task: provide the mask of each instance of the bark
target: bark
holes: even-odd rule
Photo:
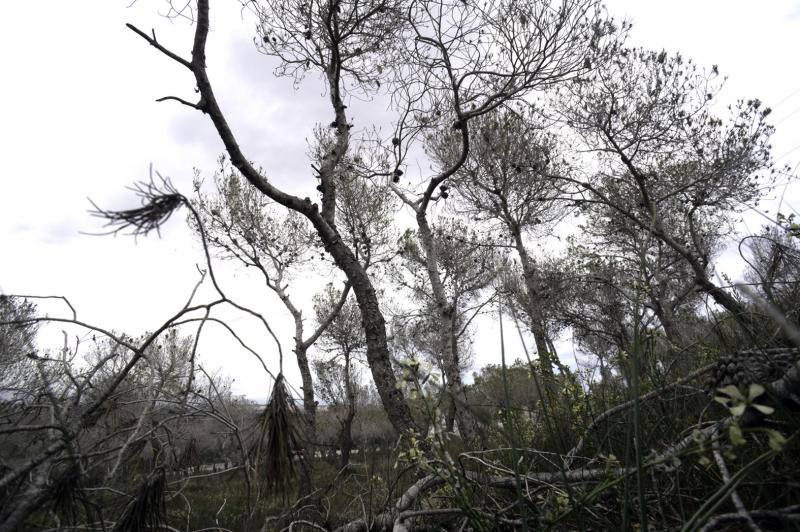
[[[301,468],[299,492],[300,496],[309,495],[313,490],[313,476],[317,437],[316,432],[316,403],[313,386],[313,382],[308,359],[308,350],[313,342],[303,341],[304,331],[302,312],[296,308],[281,286],[281,274],[275,283],[269,283],[270,288],[274,290],[292,316],[295,324],[294,351],[301,376],[303,395],[303,408],[305,420],[303,464]]]
[[[726,291],[712,282],[709,277],[707,262],[686,248],[665,232],[659,219],[653,214],[654,219],[652,233],[663,241],[685,259],[693,271],[696,286],[712,297],[714,301],[728,311],[737,322],[746,330],[750,332],[754,331],[753,323],[747,310],[743,305]]]
[[[536,284],[536,271],[524,245],[520,230],[512,230],[516,249],[521,261],[523,272],[523,278],[527,292],[527,298],[525,298],[525,310],[529,320],[529,326],[534,339],[543,376],[553,376],[553,357],[557,356],[555,352],[550,352],[544,317],[540,307],[541,303],[540,292]]]
[[[722,288],[714,284],[709,278],[708,270],[706,264],[664,232],[659,223],[659,227],[654,232],[655,236],[662,238],[665,242],[687,260],[695,276],[695,282],[698,287],[705,292],[710,295],[715,302],[730,312],[734,319],[748,330],[752,330],[752,323],[745,307],[738,301]]]
[[[455,401],[451,397],[447,402],[447,409],[445,415],[445,426],[447,432],[452,433],[455,425],[456,409]]]
[[[743,305],[726,291],[709,280],[708,275],[704,268],[697,267],[693,264],[692,266],[695,271],[696,277],[695,281],[699,288],[707,293],[719,304],[731,313],[734,318],[749,331],[753,331],[751,320],[749,318],[749,314]]]
[[[454,419],[458,426],[460,435],[467,445],[472,448],[483,448],[483,443],[482,433],[469,406],[466,390],[462,382],[460,358],[457,346],[456,322],[453,307],[450,305],[450,312],[444,314],[443,319],[442,329],[448,337],[447,347],[445,352],[446,364],[444,364],[446,383]],[[449,429],[452,430],[452,423]]]
[[[303,407],[305,418],[305,437],[299,491],[301,497],[309,495],[313,490],[313,477],[317,445],[316,420],[316,402],[313,389],[313,383],[309,366],[307,352],[301,342],[297,342],[295,352],[301,375],[303,392]]]
[[[419,431],[397,382],[390,360],[386,331],[385,320],[381,311],[375,290],[364,268],[337,234],[329,235],[321,231],[326,248],[332,256],[337,265],[344,273],[350,282],[361,313],[366,342],[366,357],[377,389],[385,410],[395,430],[400,434]],[[320,224],[320,229],[326,228]]]
[[[340,469],[348,466],[350,461],[350,457],[354,444],[352,437],[352,418],[349,412],[342,422],[342,429],[340,439],[340,446],[341,454]]]
[[[683,345],[683,338],[676,325],[672,314],[657,298],[653,298],[652,302],[653,310],[660,323],[669,342],[675,345],[679,346]]]
[[[444,371],[446,383],[446,390],[452,401],[456,420],[458,424],[459,432],[467,445],[474,448],[479,448],[480,440],[478,427],[474,417],[469,409],[465,390],[462,383],[457,344],[456,302],[448,301],[438,268],[438,258],[435,242],[431,229],[424,211],[420,210],[416,216],[418,227],[418,232],[424,253],[425,265],[431,285],[432,295],[437,307],[441,344],[444,349],[442,356],[442,366]]]
[[[346,411],[341,421],[340,441],[341,459],[340,467],[343,468],[349,464],[351,451],[352,451],[354,444],[352,437],[352,426],[356,413],[356,394],[351,375],[351,366],[350,353],[345,351],[344,372],[346,395]]]
[[[316,445],[316,415],[317,405],[314,394],[313,387],[313,381],[309,367],[307,351],[301,346],[297,346],[295,352],[301,374],[303,393],[303,405],[307,426],[307,447]]]

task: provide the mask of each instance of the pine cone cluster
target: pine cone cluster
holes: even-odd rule
[[[791,367],[800,360],[800,349],[794,348],[768,348],[764,349],[741,351],[720,360],[711,372],[706,385],[707,391],[713,395],[717,389],[730,385],[743,389],[755,382],[766,386],[775,381],[782,378]]]

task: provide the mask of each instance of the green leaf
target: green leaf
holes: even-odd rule
[[[766,415],[770,415],[775,412],[774,408],[766,405],[754,404],[752,404],[753,408]]]
[[[742,445],[746,443],[746,439],[744,438],[742,430],[739,425],[734,423],[730,425],[728,430],[729,434],[729,439],[733,445]]]
[[[719,396],[715,396],[714,399],[717,402],[721,404],[727,408],[728,404],[731,400],[730,398],[726,397]]]
[[[741,416],[744,412],[747,406],[743,403],[741,403],[730,407],[730,412],[735,416]]]
[[[778,451],[782,450],[783,446],[786,442],[786,438],[778,431],[773,429],[768,429],[769,441],[769,445],[773,450]]]
[[[749,387],[748,392],[748,399],[752,400],[764,394],[766,389],[761,385],[756,383],[752,383]]]
[[[740,390],[736,386],[732,385],[728,385],[718,389],[718,391],[732,398],[740,399],[740,400],[744,401],[745,399]]]

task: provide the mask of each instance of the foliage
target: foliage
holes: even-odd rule
[[[13,387],[23,387],[24,382],[32,378],[30,374],[32,370],[30,360],[25,357],[35,351],[35,338],[38,327],[37,323],[29,321],[36,315],[36,306],[30,301],[0,294],[0,383],[6,391],[11,391]]]
[[[744,208],[756,208],[773,180],[770,111],[758,99],[744,99],[720,113],[718,67],[703,69],[677,54],[625,47],[628,24],[616,24],[596,0],[470,2],[459,0],[289,0],[241,3],[256,23],[256,49],[278,61],[276,72],[304,82],[319,74],[333,117],[320,117],[309,152],[311,195],[302,198],[282,190],[244,153],[217,101],[205,64],[210,23],[209,0],[198,0],[169,11],[192,18],[196,30],[190,60],[170,51],[151,33],[128,27],[194,76],[199,102],[167,97],[209,117],[225,147],[210,193],[197,173],[192,202],[161,176],[135,186],[140,208],[92,211],[115,232],[147,236],[184,205],[207,260],[186,304],[151,332],[133,337],[84,322],[65,298],[67,314],[43,313],[24,296],[0,296],[0,529],[110,529],[360,530],[469,529],[473,530],[710,529],[729,523],[786,529],[800,521],[795,477],[800,389],[797,226],[792,216],[779,216],[774,226],[739,241],[750,288],[725,286],[714,270]],[[274,388],[264,407],[233,396],[222,376],[208,374],[198,359],[201,333],[210,323],[221,327],[262,365]],[[229,299],[212,265],[220,257],[254,270],[294,320],[294,331],[275,331],[264,316]],[[490,313],[498,315],[497,363],[478,369],[467,383],[473,327]],[[264,359],[217,313],[227,307],[257,320],[278,348],[277,361]],[[389,134],[375,124],[356,127],[346,109],[351,98],[386,99],[394,116]],[[331,283],[313,299],[313,331],[290,287],[314,272],[345,280],[340,290]],[[302,380],[302,413],[284,376],[280,335],[291,339]],[[43,322],[82,330],[57,348],[38,349],[35,333]],[[535,245],[557,241],[564,229],[573,229],[559,255]],[[510,352],[512,329],[519,336],[525,361]],[[575,368],[561,345],[571,333]],[[211,300],[200,302],[201,285],[213,289]]]

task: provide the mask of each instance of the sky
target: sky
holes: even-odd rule
[[[127,186],[147,177],[151,165],[189,195],[195,167],[209,179],[223,148],[206,116],[174,103],[154,103],[161,96],[194,97],[192,77],[124,27],[128,21],[148,32],[153,27],[161,43],[188,57],[193,29],[184,22],[165,19],[167,3],[159,0],[85,0],[78,2],[50,2],[5,2],[0,9],[0,102],[4,102],[0,123],[1,186],[0,200],[0,293],[67,296],[83,321],[134,334],[153,329],[183,305],[198,277],[196,265],[202,265],[200,249],[188,230],[181,212],[164,227],[161,237],[92,236],[103,229],[99,220],[88,215],[89,199],[106,208],[127,208],[136,203]],[[728,78],[722,98],[758,98],[773,109],[773,154],[779,164],[797,165],[800,160],[800,70],[796,65],[800,44],[800,2],[783,0],[751,1],[727,0],[610,0],[605,4],[614,16],[632,21],[631,42],[651,48],[678,51],[702,65],[716,64]],[[253,50],[253,22],[243,17],[235,0],[212,2],[211,31],[207,48],[209,72],[222,106],[247,155],[265,168],[273,181],[290,192],[304,193],[314,186],[306,151],[315,123],[330,120],[329,103],[314,78],[297,88],[291,79],[273,77],[274,63]],[[221,331],[211,330],[201,344],[201,359],[206,366],[235,378],[235,392],[264,398],[270,382],[256,361],[238,348]],[[225,289],[238,301],[262,312],[281,336],[288,359],[284,370],[290,382],[299,383],[290,348],[293,328],[282,306],[259,281],[230,265],[217,265]],[[225,315],[274,370],[278,367],[275,347],[249,318],[231,312]],[[497,330],[485,323],[477,334],[476,365],[496,363]],[[352,102],[353,120],[386,121],[390,115],[383,102]],[[735,252],[724,252],[718,269],[735,274],[742,267]],[[764,219],[758,213],[748,213],[740,230],[756,231]],[[786,189],[783,203],[800,209],[800,191],[797,186]],[[62,316],[66,309],[51,300],[41,304],[43,312]],[[55,346],[59,332],[51,327],[41,341]],[[309,289],[297,294],[310,315]],[[314,289],[326,281],[322,276],[303,284]]]

